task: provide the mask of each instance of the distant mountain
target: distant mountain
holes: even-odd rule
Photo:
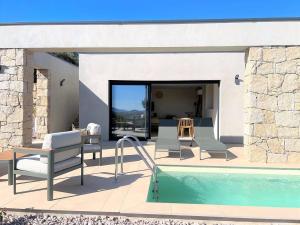
[[[144,113],[144,110],[132,110],[128,112],[135,113]]]
[[[142,113],[145,111],[143,110],[128,110],[120,109],[112,107],[112,111],[114,112],[125,113]]]
[[[127,110],[120,109],[112,107],[112,111],[115,112],[127,112]]]

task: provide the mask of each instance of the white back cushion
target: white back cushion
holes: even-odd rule
[[[74,145],[79,144],[81,144],[81,139],[80,132],[78,131],[68,131],[66,132],[61,132],[49,134],[46,135],[43,142],[42,149],[50,149],[55,151],[55,149]],[[76,149],[71,149],[66,151],[60,152],[54,154],[54,162],[56,163],[70,158],[75,157],[80,153],[80,148],[74,148]],[[48,161],[47,157],[41,156],[40,161],[44,163],[48,163]]]
[[[98,124],[94,123],[90,123],[87,125],[87,129],[90,135],[101,135],[101,126]],[[97,144],[99,143],[99,139],[97,138],[90,138],[89,143],[92,144]]]

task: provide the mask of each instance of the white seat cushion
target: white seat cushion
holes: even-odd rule
[[[101,135],[101,126],[98,124],[94,123],[90,123],[87,125],[87,129],[90,135]],[[91,144],[95,144],[99,143],[99,139],[97,138],[90,138],[89,143]]]
[[[23,157],[25,158],[18,159],[16,164],[16,168],[20,170],[32,172],[42,174],[47,174],[48,166],[48,164],[41,162],[40,159],[39,155],[32,155],[34,156]],[[70,168],[77,165],[80,165],[81,161],[81,157],[74,157],[72,158],[58,162],[54,164],[54,172],[58,172],[68,168]]]
[[[81,139],[80,132],[78,131],[70,131],[66,132],[61,132],[57,133],[47,134],[44,139],[42,149],[52,149],[55,151],[56,148],[58,148],[70,146],[78,144],[81,144]],[[76,156],[81,153],[80,152],[80,148],[74,148],[76,149],[71,149],[66,151],[55,153],[54,158],[54,162],[56,163]],[[41,156],[40,161],[46,164],[48,163],[47,157],[43,156]]]
[[[40,171],[47,171],[47,164],[43,164],[43,166],[41,166],[40,157],[39,155],[31,155],[33,156],[24,157],[20,159],[17,160],[16,167],[18,169],[28,171],[40,173],[43,173]],[[45,167],[45,169],[43,168],[41,167]]]
[[[98,144],[84,144],[83,147],[83,152],[94,152],[99,151],[101,150],[101,146]]]

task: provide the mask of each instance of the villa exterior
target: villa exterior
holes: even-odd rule
[[[20,145],[30,145],[34,139],[43,139],[45,134],[55,132],[69,130],[72,124],[78,115],[78,102],[79,98],[78,81],[78,67],[51,55],[43,52],[32,52],[22,49],[0,49],[1,64],[0,79],[0,106],[1,128],[0,149],[5,150]]]
[[[225,143],[242,143],[250,161],[263,162],[300,162],[300,20],[274,20],[238,21],[207,21],[128,23],[28,24],[0,24],[0,81],[1,97],[0,101],[1,109],[0,119],[1,125],[0,144],[2,149],[16,145],[27,145],[31,143],[32,117],[32,86],[28,85],[35,67],[31,64],[33,56],[39,52],[64,51],[79,51],[79,82],[78,86],[79,92],[79,112],[80,126],[85,127],[90,122],[101,123],[104,141],[112,138],[120,127],[136,132],[143,132],[144,138],[151,138],[151,131],[157,118],[184,116],[190,114],[213,118],[216,137]],[[125,110],[114,106],[118,103],[116,97],[127,92],[116,93],[119,86],[126,87],[128,91],[136,87],[143,88],[146,102],[140,104],[142,113],[136,112],[145,129],[141,129],[130,123],[115,119],[114,113]],[[200,112],[197,92],[201,88]],[[18,96],[18,100],[12,101],[13,96]]]

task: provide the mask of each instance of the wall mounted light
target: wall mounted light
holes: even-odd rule
[[[237,86],[238,84],[239,86],[240,82],[239,74],[236,74],[235,77],[235,82]]]
[[[60,82],[60,86],[63,86],[63,84],[66,80],[67,79],[62,79]]]

